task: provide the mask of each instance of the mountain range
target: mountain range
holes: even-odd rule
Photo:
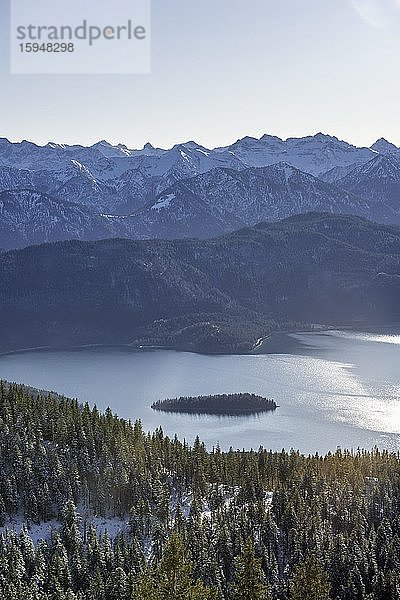
[[[147,144],[140,150],[130,149],[121,144],[114,146],[103,140],[89,147],[77,145],[70,146],[52,143],[42,146],[26,141],[15,143],[0,138],[0,247],[7,249],[19,248],[36,243],[70,239],[92,240],[113,237],[145,239],[154,238],[212,237],[265,220],[272,221],[311,211],[358,215],[383,223],[400,225],[400,149],[382,138],[369,148],[359,148],[331,136],[318,134],[313,136],[283,140],[274,136],[265,135],[259,139],[246,137],[229,146],[209,149],[192,141],[164,150]]]
[[[0,310],[1,350],[43,346],[59,347],[92,344],[120,344],[165,346],[207,352],[248,352],[258,339],[275,330],[298,328],[300,324],[347,325],[365,327],[400,322],[400,227],[375,224],[359,217],[329,215],[325,213],[301,215],[274,223],[265,223],[208,240],[191,239],[139,241],[116,239],[87,242],[74,240],[33,246],[0,254]]]

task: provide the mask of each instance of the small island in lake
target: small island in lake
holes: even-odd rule
[[[235,394],[226,394],[191,397],[182,397],[157,401],[152,405],[152,409],[165,412],[186,413],[233,416],[236,415],[255,414],[270,411],[274,411],[277,407],[275,401],[255,394],[245,393],[239,393]]]

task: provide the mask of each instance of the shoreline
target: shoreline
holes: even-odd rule
[[[230,352],[222,350],[218,352],[214,351],[207,352],[193,349],[193,347],[182,345],[171,346],[169,345],[148,345],[142,344],[138,345],[126,344],[105,344],[101,343],[95,344],[69,345],[50,346],[50,345],[28,347],[11,350],[0,351],[0,357],[33,352],[46,352],[77,351],[88,349],[114,349],[129,350],[133,352],[145,352],[161,350],[165,351],[184,352],[208,356],[244,356],[256,354],[258,349],[262,349],[263,345],[275,336],[287,336],[305,333],[319,333],[323,331],[335,330],[333,329],[326,329],[317,331],[309,330],[302,330],[280,331],[272,332],[266,336],[258,338],[254,344],[248,351],[234,352]]]
[[[301,334],[314,334],[326,332],[331,331],[341,330],[345,330],[346,327],[338,328],[331,326],[314,325],[313,328],[307,329],[296,330],[280,331],[275,331],[270,333],[266,336],[259,338],[251,349],[248,354],[256,353],[257,354],[256,350],[263,348],[264,344],[270,342],[276,336],[289,336]]]
[[[312,327],[306,329],[292,330],[285,331],[281,330],[271,332],[265,336],[258,338],[251,347],[246,351],[235,352],[223,351],[211,351],[207,352],[194,349],[192,345],[152,345],[124,343],[117,344],[109,343],[98,343],[75,345],[53,345],[34,346],[9,350],[0,350],[0,358],[13,355],[34,352],[44,352],[79,351],[87,349],[117,349],[135,352],[165,351],[184,352],[206,356],[248,356],[260,354],[269,354],[282,353],[273,349],[263,352],[264,347],[272,342],[274,338],[287,337],[303,334],[320,334],[338,331],[345,331],[359,333],[372,333],[384,335],[390,333],[394,335],[400,335],[400,324],[398,323],[392,325],[363,327],[352,325],[347,325],[337,326],[316,324]]]

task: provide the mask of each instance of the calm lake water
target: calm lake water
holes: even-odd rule
[[[375,445],[392,450],[400,450],[400,335],[376,335],[347,332],[311,333],[274,338],[263,350],[277,353],[246,356],[208,356],[172,351],[133,351],[125,349],[87,349],[71,351],[32,351],[0,356],[0,378],[58,392],[96,405],[103,410],[108,406],[122,417],[142,420],[145,430],[152,430],[159,426],[169,435],[177,434],[191,443],[197,434],[210,447],[218,443],[223,448],[256,448],[262,446],[276,450],[295,448],[305,453],[357,447],[371,448]],[[274,399],[280,407],[274,412],[256,416],[233,417],[199,416],[156,413],[149,407],[155,400],[182,395],[216,394],[231,392],[253,392]]]

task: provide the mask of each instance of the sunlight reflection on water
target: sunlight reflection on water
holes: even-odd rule
[[[338,445],[351,448],[379,446],[391,450],[400,449],[400,336],[337,332],[315,334],[298,334],[290,337],[288,346],[290,353],[252,355],[248,356],[208,356],[169,351],[135,352],[124,349],[89,349],[65,352],[29,352],[0,357],[0,376],[8,380],[22,381],[40,388],[55,390],[94,404],[103,410],[109,405],[122,417],[142,420],[145,429],[152,430],[161,425],[168,435],[177,434],[191,442],[197,434],[210,446],[219,443],[222,448],[257,448],[261,445],[277,450],[294,447],[304,452],[335,450]],[[255,392],[276,400],[279,407],[274,413],[241,417],[214,417],[155,413],[150,407],[153,402],[166,397],[237,392]]]

